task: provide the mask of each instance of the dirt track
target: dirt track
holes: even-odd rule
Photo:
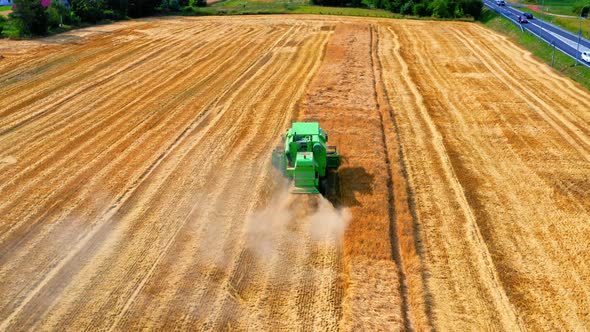
[[[241,18],[185,18],[123,22],[36,41],[0,41],[0,146],[0,330],[57,328],[123,330],[135,328],[267,329],[434,329],[451,330],[585,329],[590,327],[590,247],[590,94],[543,64],[505,38],[475,24],[297,16],[266,16]],[[269,154],[281,133],[294,119],[319,120],[344,157],[334,202],[347,208],[353,217],[341,242],[333,237],[341,232],[343,213],[316,197],[284,197],[269,164]],[[328,231],[331,236],[317,236],[314,226],[335,216],[339,218]]]

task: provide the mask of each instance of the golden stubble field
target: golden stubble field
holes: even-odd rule
[[[471,23],[364,19],[317,16],[250,16],[246,17],[145,19],[94,27],[34,41],[0,40],[0,330],[125,330],[134,329],[227,330],[582,330],[590,328],[590,117],[590,94],[502,36]],[[319,120],[344,158],[330,198],[288,195],[270,165],[270,152],[293,120]]]

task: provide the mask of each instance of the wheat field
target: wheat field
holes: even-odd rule
[[[0,40],[0,330],[305,330],[582,330],[590,328],[590,223],[590,93],[556,72],[505,37],[474,23],[392,20],[320,16],[249,16],[245,17],[167,18],[136,20],[87,28],[33,41]],[[289,194],[270,162],[270,153],[284,131],[295,121],[319,121],[343,157],[329,198]]]

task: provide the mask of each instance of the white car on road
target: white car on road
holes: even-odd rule
[[[581,52],[581,58],[586,62],[590,63],[590,51],[583,51],[585,52]]]

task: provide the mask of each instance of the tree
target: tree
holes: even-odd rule
[[[412,15],[413,12],[414,2],[411,0],[402,5],[400,11],[401,14],[406,15]]]
[[[432,16],[440,18],[447,18],[451,16],[450,3],[446,0],[432,0],[434,1],[430,4],[430,8],[432,12]]]
[[[590,7],[588,7],[588,3],[589,4],[587,0],[583,0],[579,1],[576,1],[572,6],[572,13],[573,13],[577,16],[581,15],[583,17],[588,17],[588,12],[590,11]],[[581,11],[583,10],[584,12]]]
[[[85,22],[96,23],[104,18],[104,12],[105,6],[103,0],[71,0],[71,6],[72,10],[81,20]]]
[[[55,7],[51,6],[46,10],[48,18],[48,25],[53,28],[55,28],[59,26],[61,22],[60,15],[58,11]]]
[[[194,8],[195,7],[203,7],[207,6],[207,1],[205,0],[189,0],[189,6]]]
[[[413,10],[413,15],[422,17],[423,16],[428,16],[430,15],[428,12],[426,4],[422,3],[418,3],[414,5]]]
[[[326,6],[349,6],[353,0],[312,0],[314,4]],[[358,1],[359,4],[362,2]]]
[[[161,4],[161,0],[128,0],[128,15],[132,17],[139,17],[148,16],[154,13],[156,7]]]
[[[62,2],[60,1],[54,0],[54,2],[53,0],[49,9],[54,9],[58,14],[60,19],[60,23],[67,24],[72,24],[71,15],[70,9]]]
[[[483,7],[483,2],[480,0],[459,0],[458,4],[462,9],[463,13],[466,15],[472,16],[473,18],[477,20],[481,15],[481,14]]]
[[[396,13],[400,13],[401,11],[401,9],[405,2],[405,0],[393,0],[389,1],[385,1],[384,3],[385,7],[384,8],[388,10]]]
[[[48,30],[48,17],[44,7],[41,4],[39,0],[15,0],[14,3],[16,8],[14,12],[9,15],[15,19],[17,28],[21,35],[45,35]]]
[[[123,18],[127,17],[129,4],[128,0],[106,0],[106,6],[114,12],[114,18]]]

